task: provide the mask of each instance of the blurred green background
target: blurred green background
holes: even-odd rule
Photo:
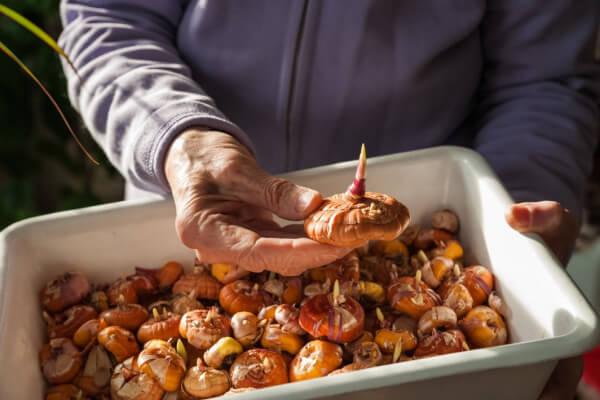
[[[77,146],[51,103],[33,81],[11,60],[5,54],[0,52],[0,136],[2,141],[0,147],[0,230],[18,220],[36,215],[62,210],[78,208],[100,203],[123,199],[123,181],[118,173],[110,164],[84,127],[76,111],[72,108],[68,99],[65,80],[58,55],[37,38],[19,25],[0,14],[0,40],[10,48],[32,71],[47,88],[60,106],[80,139],[101,165],[97,167],[89,161]],[[19,12],[45,30],[56,40],[62,29],[58,12],[59,0],[2,0],[3,4]]]

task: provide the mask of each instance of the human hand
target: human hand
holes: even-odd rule
[[[186,246],[196,250],[199,260],[208,263],[223,263],[236,264],[254,273],[267,269],[286,275],[297,275],[310,268],[330,263],[348,253],[352,249],[317,243],[305,237],[302,225],[293,225],[281,228],[272,218],[272,213],[289,220],[302,220],[321,204],[322,198],[318,192],[272,176],[260,168],[251,153],[233,137],[226,133],[199,128],[193,128],[181,133],[173,142],[168,152],[165,163],[165,171],[176,206],[176,229],[180,239]]]
[[[523,233],[537,233],[565,266],[578,233],[578,225],[573,215],[559,203],[551,201],[540,201],[542,202],[522,203],[514,204],[507,211],[505,217],[509,225],[514,229]],[[541,395],[539,400],[552,400],[573,399],[579,381],[583,372],[583,360],[581,356],[560,360],[554,370]]]

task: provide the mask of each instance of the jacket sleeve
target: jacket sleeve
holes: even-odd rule
[[[81,114],[92,135],[105,151],[109,159],[129,182],[141,189],[162,194],[168,193],[169,189],[163,170],[164,159],[170,142],[181,130],[194,125],[200,125],[230,133],[251,149],[250,140],[240,129],[217,110],[213,102],[191,78],[191,73],[178,54],[175,44],[178,25],[182,17],[186,1],[178,0],[63,0],[61,4],[61,16],[64,29],[58,41],[74,63],[82,79],[78,79],[72,70],[65,65],[64,69],[67,76],[69,96],[74,106]]]
[[[476,117],[477,125],[475,147],[490,163],[516,201],[557,200],[580,218],[586,179],[593,165],[593,153],[598,140],[599,126],[600,70],[598,40],[600,4],[597,0],[500,0],[488,2],[488,8],[482,27],[483,48],[485,60],[479,104]]]

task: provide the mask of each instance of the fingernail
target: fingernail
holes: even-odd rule
[[[531,222],[531,211],[528,207],[518,206],[514,206],[512,209],[512,215],[514,219],[516,224],[520,227],[525,228],[529,227]]]
[[[312,204],[315,200],[315,198],[319,194],[315,192],[310,190],[304,190],[302,194],[299,197],[296,203],[296,207],[295,208],[298,213],[304,213]]]

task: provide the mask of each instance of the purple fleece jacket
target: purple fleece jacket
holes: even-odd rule
[[[167,196],[169,190],[163,170],[165,153],[174,137],[188,126],[201,125],[228,132],[254,150],[260,165],[272,174],[355,158],[360,142],[365,142],[371,156],[446,144],[457,144],[475,149],[487,159],[517,201],[558,200],[578,214],[599,131],[600,63],[599,27],[600,7],[599,0],[251,0],[63,0],[61,7],[64,30],[59,40],[85,79],[83,86],[67,67],[70,98],[98,142],[131,186]]]

